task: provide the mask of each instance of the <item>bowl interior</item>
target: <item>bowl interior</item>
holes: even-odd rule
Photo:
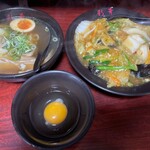
[[[46,13],[41,11],[29,8],[17,7],[13,7],[15,8],[8,8],[0,11],[0,23],[4,22],[4,20],[10,21],[14,18],[30,18],[34,20],[35,20],[36,24],[43,24],[42,30],[44,27],[46,28],[50,31],[49,32],[48,34],[44,34],[42,31],[39,38],[38,51],[43,51],[48,45],[48,49],[45,60],[44,60],[42,65],[41,66],[40,71],[43,71],[48,69],[52,67],[61,53],[63,44],[63,34],[61,29],[59,25],[55,19],[50,16]],[[0,74],[0,79],[3,80],[16,81],[14,82],[20,81],[24,81],[24,80],[37,73],[33,70],[21,73],[4,74]],[[40,31],[40,29],[38,30],[37,28],[37,31]],[[49,34],[50,32],[50,36]]]
[[[107,87],[107,85],[106,81],[90,72],[87,68],[83,66],[79,59],[77,55],[76,50],[74,43],[74,39],[75,31],[77,27],[81,22],[82,21],[86,20],[91,21],[102,18],[104,17],[108,19],[118,16],[127,18],[131,16],[132,18],[136,18],[134,19],[130,19],[140,24],[144,24],[146,25],[150,24],[149,19],[142,21],[142,19],[135,19],[144,17],[143,15],[137,12],[132,11],[127,9],[121,8],[113,8],[113,14],[110,14],[108,10],[109,8],[105,7],[107,8],[92,9],[94,10],[88,11],[86,12],[77,17],[71,24],[67,31],[66,37],[66,41],[65,48],[67,55],[71,64],[78,73],[85,79],[90,83],[96,87],[110,93],[119,95],[130,96],[140,96],[150,94],[150,89],[149,91],[150,86],[150,82],[142,85],[141,86],[125,87]],[[101,11],[105,12],[105,16],[104,16],[101,14],[100,13]]]
[[[49,88],[44,90],[38,95],[35,94],[35,99],[29,101],[32,101],[29,107],[29,123],[31,120],[32,125],[35,129],[40,134],[46,137],[51,138],[57,138],[62,137],[70,133],[76,126],[76,125],[78,122],[80,114],[80,108],[79,103],[76,96],[67,89],[62,88],[62,87],[57,85],[57,87],[49,87]],[[42,113],[44,110],[45,106],[49,103],[54,102],[59,99],[64,101],[63,102],[67,108],[68,112],[69,112],[65,121],[62,123],[58,125],[54,126],[46,123],[46,122]]]
[[[93,97],[89,89],[85,83],[81,80],[75,76],[69,73],[61,71],[46,71],[28,79],[17,92],[14,98],[12,106],[12,120],[15,128],[19,135],[21,135],[25,141],[35,146],[47,148],[53,148],[53,147],[57,148],[62,147],[60,148],[66,147],[76,142],[85,135],[91,125],[93,119],[94,113],[94,102]],[[60,124],[55,126],[47,125],[45,122],[43,115],[43,111],[46,103],[50,101],[52,102],[57,99],[62,99],[68,110],[68,114],[64,122]]]

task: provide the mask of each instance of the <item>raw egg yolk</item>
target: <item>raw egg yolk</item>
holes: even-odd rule
[[[18,28],[23,29],[29,29],[32,25],[31,21],[30,21],[26,19],[22,20],[21,19],[18,23]]]
[[[66,117],[68,112],[67,108],[65,104],[61,102],[52,102],[50,103],[45,107],[44,112],[44,117],[46,121],[47,122],[53,125],[57,125],[61,123],[65,120]]]

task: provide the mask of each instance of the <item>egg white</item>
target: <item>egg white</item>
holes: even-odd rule
[[[10,22],[10,26],[13,30],[21,32],[28,32],[32,31],[35,27],[35,22],[33,20],[26,18],[19,18],[15,19]],[[18,27],[18,23],[23,20],[27,20],[31,23],[31,27],[30,27],[27,29],[21,29]]]

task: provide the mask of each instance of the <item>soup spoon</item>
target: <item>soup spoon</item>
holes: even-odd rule
[[[33,68],[34,72],[38,72],[40,69],[42,63],[46,57],[49,49],[50,41],[47,46],[44,50],[45,51],[39,51],[34,64]]]
[[[48,33],[47,38],[43,37],[46,35],[42,36],[40,37],[42,37],[40,42],[39,46],[42,45],[42,46],[38,52],[35,62],[33,68],[34,72],[36,72],[40,71],[41,64],[42,64],[46,57],[50,48],[49,48],[51,41],[51,36],[49,32]],[[43,43],[48,43],[46,44]]]

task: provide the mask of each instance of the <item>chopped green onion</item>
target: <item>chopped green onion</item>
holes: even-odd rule
[[[19,58],[23,55],[22,54],[28,53],[32,51],[36,48],[36,46],[30,43],[30,39],[28,34],[18,32],[14,31],[12,31],[10,30],[8,35],[5,35],[6,44],[5,45],[3,48],[7,49],[9,53],[10,56],[15,60],[21,59]]]

